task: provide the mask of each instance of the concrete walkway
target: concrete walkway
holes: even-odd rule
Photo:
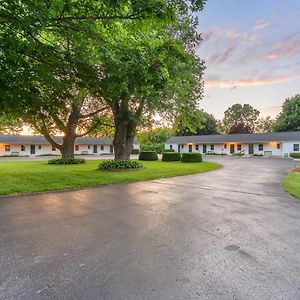
[[[300,201],[289,196],[280,189],[281,180],[294,165],[294,161],[283,159],[213,157],[208,159],[221,162],[225,167],[212,172],[182,177],[75,191],[2,198],[0,200],[0,299],[205,299],[300,299]]]

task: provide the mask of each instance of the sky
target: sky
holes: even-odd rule
[[[204,76],[205,86],[204,97],[200,102],[200,108],[212,114],[220,120],[225,110],[235,103],[249,104],[261,111],[261,116],[270,116],[274,118],[281,110],[281,106],[285,99],[300,92],[300,0],[207,0],[203,12],[198,14],[199,20],[198,30],[202,35],[203,40],[197,49],[197,53],[205,62],[206,68]]]

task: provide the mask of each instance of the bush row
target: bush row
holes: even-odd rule
[[[102,161],[99,165],[99,169],[102,170],[116,170],[135,169],[139,169],[143,168],[143,164],[141,162],[133,160],[104,160],[106,161]]]
[[[162,161],[165,162],[177,161],[188,162],[202,162],[202,155],[199,153],[185,153],[181,154],[176,152],[164,152],[162,156]],[[141,151],[139,156],[139,160],[150,161],[154,161],[158,160],[157,152],[153,151]]]
[[[57,165],[66,164],[80,164],[85,163],[85,159],[79,158],[70,158],[66,159],[60,158],[58,159],[52,159],[48,161],[48,164],[53,164]]]
[[[295,153],[290,153],[290,157],[295,158],[300,158],[300,152],[293,152]]]

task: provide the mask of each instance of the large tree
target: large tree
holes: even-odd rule
[[[299,131],[300,129],[300,94],[298,94],[294,96],[286,99],[282,106],[282,110],[275,121],[273,128],[274,131]]]
[[[156,151],[159,153],[163,152],[165,142],[173,135],[174,135],[174,131],[170,128],[165,126],[164,127],[148,128],[147,130],[143,130],[138,133],[137,137],[140,144],[141,149],[148,151],[146,150]]]
[[[186,1],[182,0],[166,1],[157,0],[147,1],[104,1],[60,0],[54,2],[10,0],[0,7],[0,59],[1,69],[0,82],[1,86],[0,95],[1,105],[21,118],[45,136],[51,144],[61,150],[63,157],[72,157],[74,153],[74,142],[76,138],[93,132],[103,121],[103,114],[113,116],[115,129],[114,145],[117,159],[129,158],[131,148],[136,128],[143,118],[150,118],[157,112],[170,117],[185,110],[187,115],[195,105],[197,97],[201,96],[201,79],[203,62],[195,56],[194,49],[200,38],[196,31],[197,21],[191,13],[203,8],[203,0]],[[63,144],[57,144],[52,137],[57,131],[64,134]]]
[[[19,120],[14,118],[14,116],[9,115],[5,114],[1,113],[3,114],[0,114],[0,134],[16,134],[21,132],[22,130],[22,124]]]
[[[219,133],[218,128],[218,122],[214,116],[206,112],[199,110],[197,110],[192,118],[190,119],[183,118],[182,120],[180,116],[177,120],[175,120],[174,126],[174,130],[176,134],[176,135],[181,136],[204,135],[214,135]]]
[[[260,112],[256,109],[254,109],[251,105],[247,104],[241,105],[243,104],[234,104],[224,112],[224,117],[222,121],[221,127],[223,132],[228,134],[243,133],[251,133],[255,132],[256,127]]]

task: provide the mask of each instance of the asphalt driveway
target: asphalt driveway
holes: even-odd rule
[[[225,168],[207,173],[154,181],[86,189],[78,191],[0,198],[0,299],[221,299],[300,299],[300,201],[289,196],[280,189],[281,180],[294,165],[293,161],[286,159],[232,158],[213,157],[208,159],[221,162]]]

